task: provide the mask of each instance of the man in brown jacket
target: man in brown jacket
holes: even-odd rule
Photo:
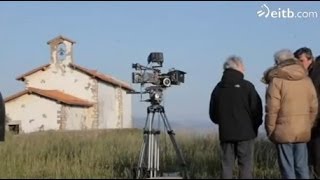
[[[311,50],[311,49],[307,47],[302,47],[295,51],[294,54],[295,58],[297,58],[304,66],[307,71],[308,69],[308,74],[311,79],[312,80],[316,90],[318,97],[318,101],[319,103],[320,95],[320,64],[319,57],[316,61]],[[320,123],[316,123],[317,125],[318,126],[314,126],[311,132],[311,139],[307,144],[309,152],[308,157],[309,155],[309,161],[311,173],[312,178],[319,179],[320,177]],[[315,122],[319,122],[319,110],[320,106],[318,106],[318,115]]]
[[[268,84],[266,95],[265,122],[265,126],[268,138],[277,145],[278,161],[282,177],[285,179],[294,179],[296,178],[309,179],[308,158],[307,143],[310,139],[311,133],[311,128],[313,127],[318,110],[318,103],[316,91],[311,80],[308,76],[308,73],[300,63],[295,59],[293,54],[290,50],[284,49],[275,53],[274,57],[276,66],[266,71],[264,78],[264,82]]]

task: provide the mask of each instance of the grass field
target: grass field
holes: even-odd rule
[[[57,132],[53,131],[45,132],[40,132],[23,135],[13,135],[7,133],[5,142],[0,142],[0,178],[133,178],[133,170],[137,165],[140,148],[143,140],[141,130],[131,129],[132,130],[89,131]],[[212,134],[201,135],[197,134],[181,133],[177,133],[176,138],[179,145],[186,160],[190,177],[201,179],[214,178],[219,178],[220,167],[219,150],[219,142],[216,136]],[[277,164],[275,151],[273,146],[269,141],[263,140],[257,140],[255,147],[255,166],[254,173],[256,178],[280,178]],[[161,143],[161,151],[160,164],[163,170],[170,172],[177,171],[177,159],[168,136],[162,136]]]

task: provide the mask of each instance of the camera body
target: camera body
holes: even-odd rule
[[[154,63],[158,64],[158,65],[149,67],[138,64],[139,63],[132,64],[132,68],[133,68],[138,71],[137,72],[133,72],[132,75],[132,83],[138,83],[142,84],[151,83],[151,84],[163,87],[169,87],[172,85],[180,85],[180,83],[184,83],[185,75],[186,73],[182,71],[173,68],[167,73],[161,73],[160,69],[157,68],[162,67],[163,61],[163,53],[155,52],[156,53],[151,53],[148,57],[148,62],[149,64]]]
[[[132,72],[132,83],[139,84],[142,86],[148,83],[154,85],[152,86],[146,87],[144,92],[128,92],[132,94],[136,94],[149,93],[150,99],[144,101],[152,102],[150,103],[155,104],[161,104],[164,89],[169,87],[172,85],[179,85],[185,81],[185,76],[186,72],[172,68],[166,73],[161,73],[160,69],[164,63],[163,53],[159,52],[153,52],[149,54],[147,61],[148,61],[148,65],[144,66],[138,63],[132,64],[132,68],[136,70],[135,72]]]

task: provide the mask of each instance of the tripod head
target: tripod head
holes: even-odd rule
[[[163,93],[164,89],[160,87],[156,86],[149,86],[151,87],[147,87],[146,90],[149,94],[149,96],[150,98],[146,101],[151,103],[151,105],[157,105],[161,103],[163,99]]]
[[[145,91],[137,92],[136,91],[132,92],[126,92],[129,94],[149,94],[149,99],[142,100],[142,96],[141,98],[141,101],[146,102],[150,102],[152,106],[153,105],[157,105],[161,104],[161,103],[163,99],[163,94],[164,88],[159,86],[150,86],[145,88]]]

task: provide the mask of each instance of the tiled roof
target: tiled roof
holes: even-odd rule
[[[50,66],[50,64],[46,64],[44,65],[43,65],[34,69],[23,74],[17,77],[16,80],[22,80],[23,82],[24,78],[25,77],[34,73],[41,70],[45,70],[46,68]]]
[[[49,44],[54,41],[59,39],[66,40],[74,44],[75,42],[76,44],[76,42],[72,40],[61,35],[60,35],[56,37],[47,42],[47,44]]]
[[[75,68],[92,76],[99,79],[100,80],[111,84],[115,86],[118,86],[122,88],[126,89],[130,91],[134,91],[134,90],[130,85],[126,83],[116,79],[113,77],[109,75],[103,74],[95,70],[91,70],[80,66],[72,63],[70,63],[69,66]]]
[[[107,75],[99,72],[95,70],[88,69],[81,66],[77,65],[73,63],[70,63],[69,66],[87,74],[102,81],[125,89],[129,91],[134,91],[134,89],[128,84],[115,78],[110,75]],[[45,64],[30,71],[25,73],[22,75],[16,78],[16,80],[21,80],[23,81],[25,77],[34,73],[41,70],[45,70],[51,64]]]
[[[89,107],[93,105],[93,103],[88,102],[88,101],[63,92],[58,90],[46,90],[29,87],[25,90],[17,93],[4,99],[5,102],[8,102],[19,97],[28,93],[34,94],[51,99],[65,104],[70,105],[84,106]]]

